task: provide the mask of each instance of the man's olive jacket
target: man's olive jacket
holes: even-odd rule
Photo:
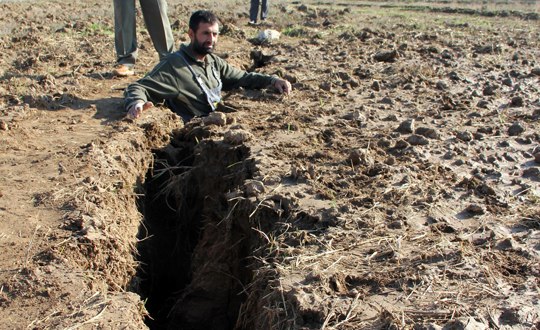
[[[205,95],[189,68],[181,57],[174,53],[164,58],[152,71],[143,78],[129,85],[124,93],[124,105],[125,111],[138,102],[150,101],[154,103],[159,103],[165,100],[171,100],[179,111],[189,117],[206,115],[212,111]],[[253,73],[248,73],[235,68],[216,55],[207,55],[203,61],[197,59],[186,44],[182,44],[179,51],[191,66],[196,74],[200,74],[202,80],[208,89],[216,88],[219,84],[212,71],[212,66],[214,66],[223,84],[222,90],[228,90],[240,87],[257,89],[274,84],[278,77]]]

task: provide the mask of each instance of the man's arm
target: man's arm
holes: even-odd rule
[[[264,75],[256,73],[249,73],[235,68],[216,56],[216,60],[223,84],[223,90],[229,90],[240,87],[252,89],[258,89],[263,88],[269,85],[274,85],[279,79],[279,77],[275,75]]]
[[[169,62],[166,60],[161,62],[147,75],[143,78],[129,85],[124,92],[124,109],[128,111],[128,116],[135,119],[139,116],[142,111],[166,99],[176,98],[179,92],[178,83],[174,70]]]

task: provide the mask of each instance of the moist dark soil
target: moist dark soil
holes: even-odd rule
[[[205,8],[215,11],[223,22],[216,53],[239,69],[280,76],[292,82],[293,93],[282,96],[272,85],[262,90],[238,89],[224,92],[217,113],[185,123],[161,104],[149,109],[137,120],[126,119],[122,106],[124,88],[150,71],[158,59],[138,11],[139,58],[133,78],[114,78],[110,73],[115,63],[112,2],[0,2],[0,278],[0,313],[3,328],[10,329],[524,329],[540,329],[539,281],[540,217],[540,59],[537,3],[522,2],[418,3],[368,1],[364,3],[272,3],[268,21],[248,26],[248,3],[169,2],[169,14],[177,44],[187,41],[187,22],[192,11]],[[282,33],[278,40],[257,40],[258,33],[269,28]]]

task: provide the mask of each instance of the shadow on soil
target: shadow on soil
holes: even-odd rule
[[[25,95],[19,98],[14,95],[0,95],[8,104],[8,108],[18,111],[28,108],[36,108],[40,110],[52,111],[56,111],[64,109],[69,109],[77,111],[90,111],[95,112],[93,118],[98,119],[103,119],[102,126],[123,118],[126,114],[123,108],[123,97],[109,97],[96,100],[89,100],[81,98],[72,92],[66,91],[56,91],[56,79],[68,76],[69,75],[63,75],[55,77],[51,75],[15,75],[11,74],[0,77],[0,81],[12,78],[27,78],[33,80],[38,84],[50,87],[50,92],[40,95]],[[97,81],[112,80],[107,75],[95,74],[85,76]],[[125,87],[111,88],[111,91],[122,92]],[[127,82],[120,81],[121,84],[127,85]]]

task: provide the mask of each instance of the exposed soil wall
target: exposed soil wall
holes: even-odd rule
[[[239,199],[229,201],[226,195],[244,185],[245,180],[251,178],[256,169],[250,155],[250,149],[244,145],[235,146],[203,139],[203,131],[190,125],[174,136],[170,144],[155,152],[154,166],[147,176],[143,212],[145,218],[140,229],[138,249],[141,263],[139,291],[144,299],[148,298],[146,306],[154,319],[147,324],[153,329],[233,329],[236,325],[240,306],[246,298],[245,286],[252,280],[253,267],[252,250],[257,242],[248,214],[251,205]],[[197,133],[201,133],[196,140]]]

